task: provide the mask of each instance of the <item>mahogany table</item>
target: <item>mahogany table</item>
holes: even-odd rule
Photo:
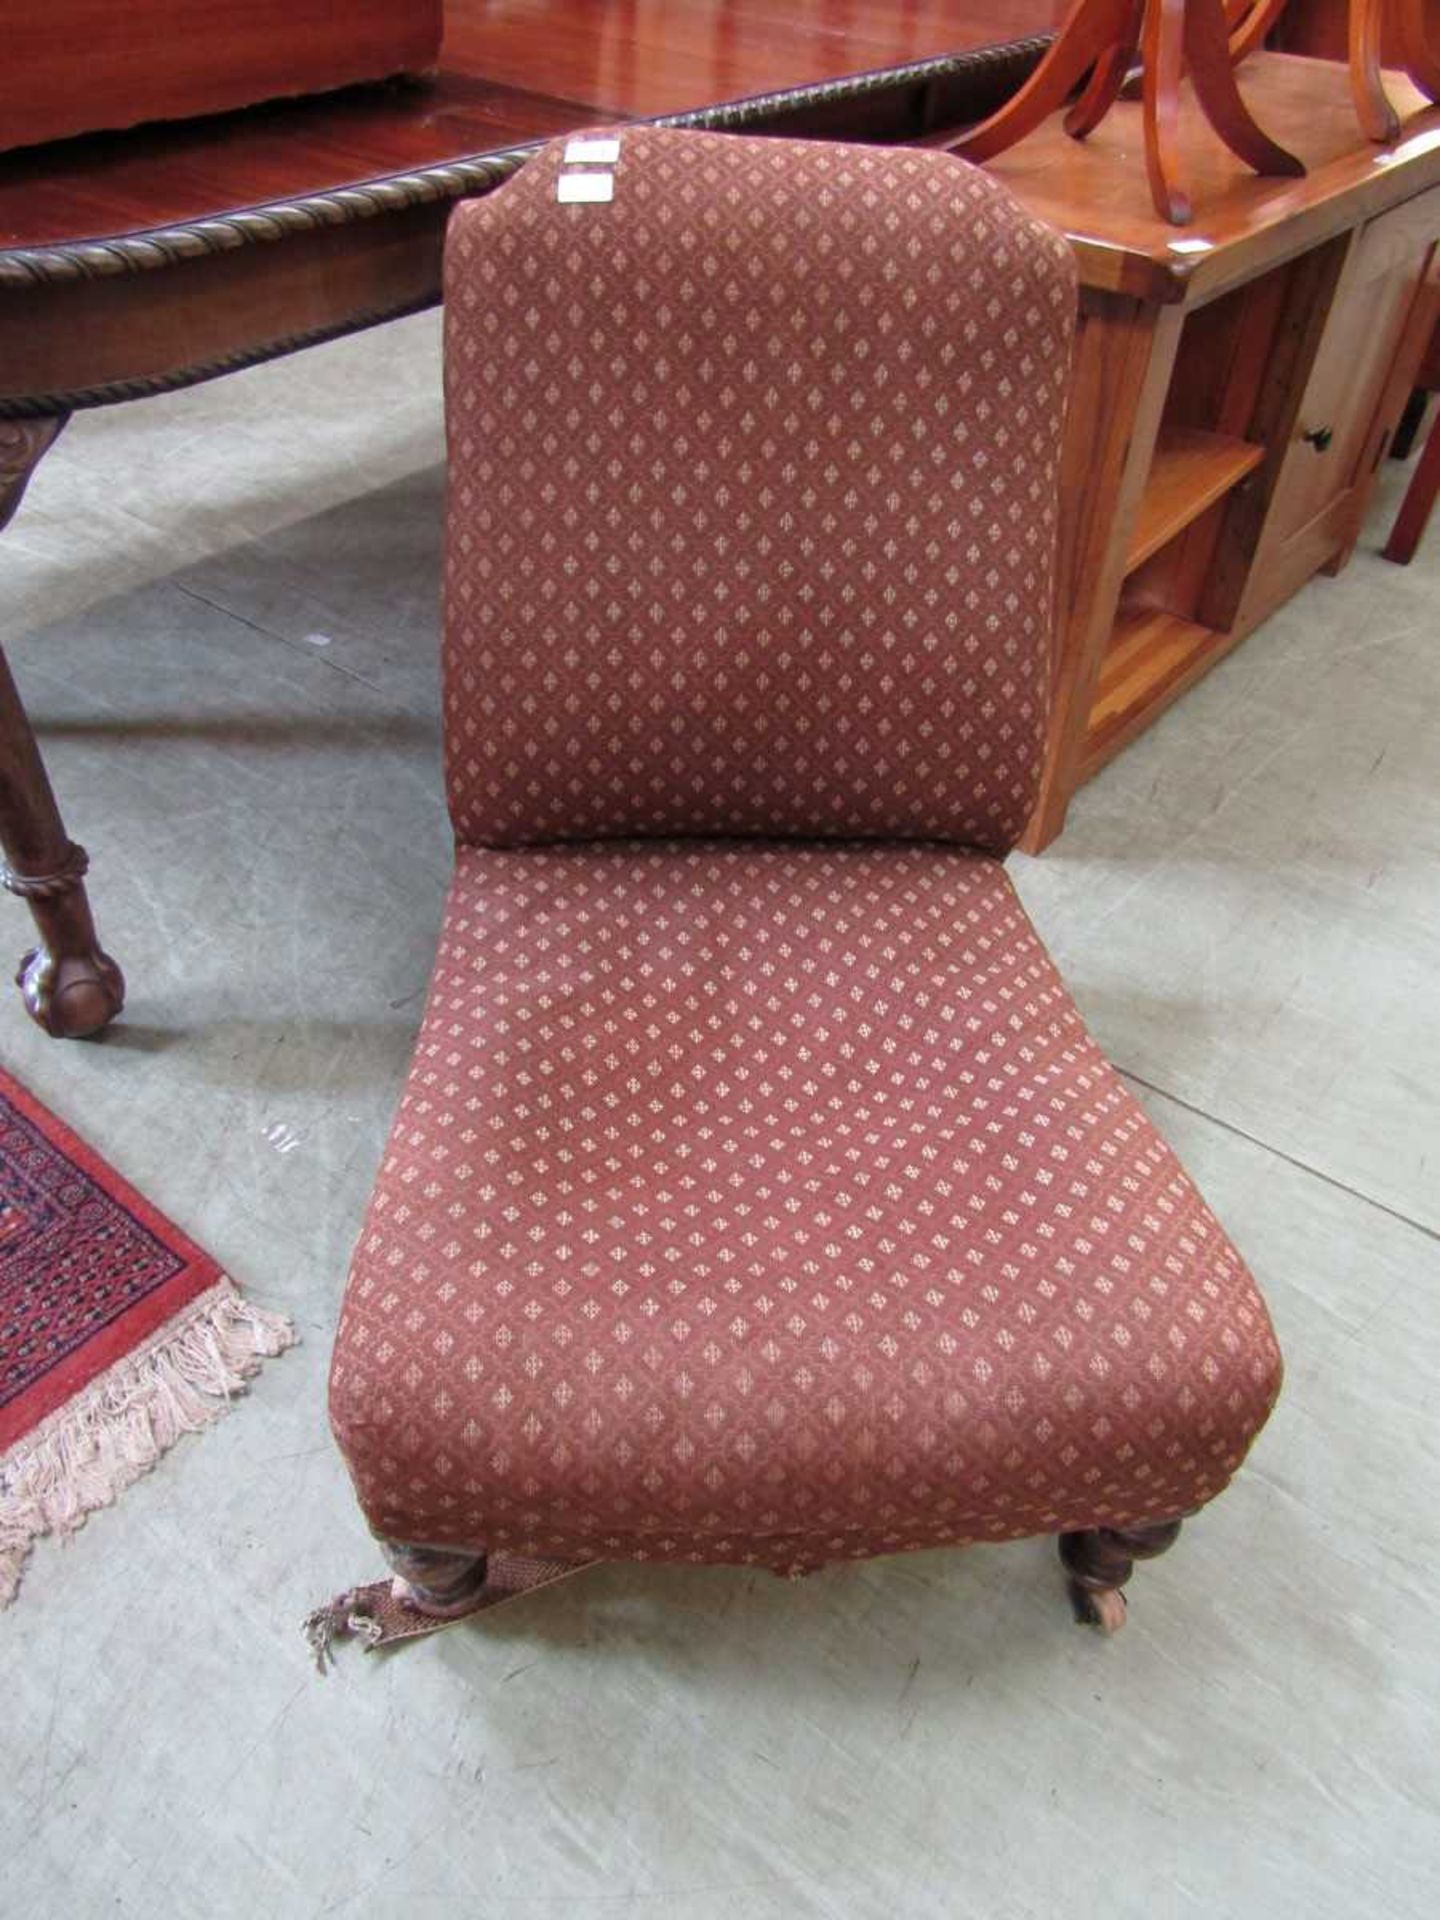
[[[687,124],[932,143],[990,113],[1032,71],[1067,0],[687,0],[511,0],[503,7],[452,0],[442,75],[432,86],[382,90],[0,158],[0,525],[71,410],[157,393],[427,305],[438,297],[442,229],[450,202],[497,185],[536,140],[594,123],[656,116]],[[1190,113],[1177,130],[1177,156],[1196,189],[1197,223],[1180,239],[1149,204],[1139,106],[1121,102],[1082,144],[1051,120],[992,164],[1033,209],[1070,234],[1082,278],[1077,370],[1063,473],[1062,582],[1054,701],[1043,794],[1023,844],[1036,850],[1058,834],[1076,787],[1318,569],[1344,564],[1379,460],[1423,349],[1418,317],[1440,271],[1440,112],[1402,81],[1403,139],[1380,152],[1359,131],[1344,72],[1325,62],[1257,53],[1240,70],[1241,89],[1308,170],[1303,180],[1258,180]],[[28,901],[41,935],[20,976],[29,1009],[52,1034],[93,1033],[118,1011],[123,983],[97,941],[84,889],[85,855],[66,836],[24,711],[0,659],[0,831],[7,886]]]
[[[0,528],[13,516],[30,476],[73,410],[138,399],[223,374],[432,304],[439,298],[442,231],[452,202],[497,186],[537,142],[587,125],[658,117],[712,127],[897,140],[990,113],[1031,71],[1064,0],[507,0],[449,0],[440,73],[433,79],[0,154]],[[53,1035],[95,1033],[120,1010],[124,981],[97,939],[84,884],[88,858],[64,827],[21,699],[0,652],[0,881],[29,904],[40,936],[17,976],[30,1012]]]

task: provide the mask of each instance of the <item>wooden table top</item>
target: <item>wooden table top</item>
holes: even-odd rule
[[[0,155],[0,417],[48,415],[135,398],[227,372],[420,307],[438,297],[444,224],[454,200],[497,187],[535,142],[592,124],[700,113],[706,123],[845,138],[927,139],[989,93],[997,104],[1028,69],[1067,2],[1060,0],[505,0],[450,0],[440,76]],[[1198,300],[1440,181],[1440,112],[1392,75],[1392,95],[1408,117],[1401,142],[1384,150],[1363,139],[1342,66],[1266,53],[1245,63],[1240,81],[1262,124],[1308,163],[1306,179],[1258,179],[1223,149],[1192,104],[1182,116],[1180,159],[1199,211],[1194,228],[1178,231],[1155,218],[1145,181],[1138,107],[1122,103],[1084,144],[1068,139],[1056,117],[990,165],[1037,212],[1074,237],[1086,284],[1150,301]]]
[[[585,125],[677,113],[764,93],[831,81],[1051,31],[1065,10],[1064,0],[700,0],[448,0],[440,73],[430,82],[399,83],[115,134],[89,136],[0,155],[0,251],[46,248],[149,231],[403,174],[531,142]]]
[[[1346,67],[1323,60],[1271,53],[1254,55],[1237,70],[1241,90],[1263,129],[1306,163],[1304,178],[1259,177],[1228,151],[1191,101],[1183,108],[1177,154],[1197,208],[1192,225],[1178,229],[1156,215],[1147,184],[1140,104],[1122,101],[1084,142],[1066,136],[1059,114],[985,167],[1010,185],[1032,210],[1071,236],[1086,284],[1161,300],[1207,297],[1246,277],[1260,259],[1277,260],[1440,181],[1440,113],[1401,74],[1387,74],[1386,87],[1404,122],[1400,140],[1382,148],[1365,139],[1357,122]]]

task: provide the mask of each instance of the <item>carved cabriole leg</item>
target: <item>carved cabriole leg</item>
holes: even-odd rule
[[[487,1555],[453,1549],[435,1548],[382,1539],[378,1542],[396,1578],[392,1585],[393,1594],[427,1615],[445,1617],[469,1611],[486,1581]]]
[[[34,736],[2,650],[0,654],[0,885],[28,902],[41,942],[23,956],[17,978],[30,1014],[53,1036],[82,1038],[101,1029],[123,1006],[124,982],[117,965],[100,948],[83,881],[88,863],[86,853],[67,836]],[[66,423],[63,415],[28,421],[0,420],[0,530],[15,513],[32,472]]]
[[[1069,1591],[1078,1622],[1097,1625],[1109,1634],[1118,1631],[1125,1623],[1126,1603],[1122,1589],[1131,1576],[1135,1560],[1153,1558],[1166,1551],[1179,1535],[1182,1523],[1179,1519],[1135,1529],[1102,1528],[1062,1534],[1059,1541],[1059,1554],[1068,1576]]]

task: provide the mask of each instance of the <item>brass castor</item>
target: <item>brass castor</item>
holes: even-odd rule
[[[1068,1576],[1068,1591],[1078,1624],[1097,1626],[1105,1634],[1115,1634],[1126,1624],[1127,1606],[1123,1588],[1133,1573],[1135,1560],[1153,1558],[1167,1550],[1179,1535],[1182,1521],[1176,1520],[1133,1529],[1098,1528],[1061,1534],[1059,1541],[1059,1554]]]
[[[1107,1635],[1119,1632],[1126,1622],[1128,1609],[1124,1593],[1118,1589],[1104,1589],[1097,1591],[1088,1591],[1073,1581],[1068,1586],[1077,1623],[1094,1626]]]
[[[421,1613],[438,1618],[456,1617],[471,1610],[486,1581],[487,1555],[464,1550],[429,1547],[382,1539],[379,1544],[395,1576],[391,1588],[393,1596]]]

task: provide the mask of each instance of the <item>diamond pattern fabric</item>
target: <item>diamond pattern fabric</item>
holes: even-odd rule
[[[627,129],[608,204],[557,205],[564,146],[552,146],[500,192],[456,211],[447,253],[450,490],[445,698],[449,800],[461,841],[502,845],[625,834],[742,832],[938,838],[1003,852],[1023,828],[1035,795],[1045,715],[1063,393],[1075,307],[1075,271],[1068,246],[985,174],[941,153]]]
[[[1069,250],[988,178],[947,155],[625,128],[609,201],[556,198],[574,167],[552,147],[497,194],[456,211],[447,252],[447,412],[450,447],[444,693],[447,788],[459,849],[428,1009],[348,1283],[331,1376],[331,1418],[371,1527],[408,1543],[564,1559],[623,1557],[755,1563],[784,1573],[898,1549],[1172,1519],[1212,1499],[1238,1467],[1278,1391],[1280,1356],[1254,1281],[1173,1157],[1091,1039],[999,865],[1032,804],[1045,720],[1059,453],[1075,292]]]
[[[997,863],[946,849],[678,844],[461,854],[414,1066],[357,1253],[333,1367],[332,1412],[369,1521],[382,1535],[543,1555],[742,1561],[794,1572],[836,1558],[1101,1524],[1139,1524],[1189,1511],[1221,1490],[1265,1416],[1279,1381],[1275,1340],[1248,1273],[1170,1152],[1096,1048]]]

